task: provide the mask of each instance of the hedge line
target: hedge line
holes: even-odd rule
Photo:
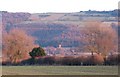
[[[112,55],[108,56],[108,58],[107,59],[103,59],[103,57],[99,55],[89,56],[83,56],[85,55],[77,57],[71,56],[60,57],[54,56],[48,56],[32,59],[34,58],[30,58],[26,60],[24,60],[17,64],[13,64],[10,62],[3,62],[2,65],[116,65],[120,64],[119,61],[120,63],[120,59],[119,55]]]

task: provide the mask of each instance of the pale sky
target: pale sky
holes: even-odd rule
[[[118,4],[119,0],[0,0],[0,11],[18,12],[23,12],[38,13],[54,12],[76,12],[88,10],[90,9],[91,10],[100,10],[98,11],[105,10],[113,10],[118,8]]]

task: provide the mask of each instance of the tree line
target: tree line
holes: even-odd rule
[[[44,50],[43,48],[36,44],[35,43],[36,38],[33,37],[29,35],[24,31],[20,29],[16,28],[17,29],[13,29],[8,32],[4,31],[3,34],[3,41],[2,45],[3,55],[3,65],[5,62],[9,62],[12,64],[23,63],[23,64],[27,62],[30,64],[32,64],[28,62],[32,62],[33,64],[37,62],[38,62],[39,65],[39,59],[40,61],[41,65],[43,61],[43,64],[49,62],[47,63],[53,62],[53,64],[59,63],[64,65],[64,63],[68,62],[68,64],[73,65],[90,64],[90,65],[99,64],[104,64],[108,62],[109,64],[112,61],[116,63],[118,63],[118,56],[117,56],[112,53],[117,52],[118,52],[117,47],[118,49],[118,38],[117,31],[110,26],[110,25],[100,22],[92,21],[93,22],[89,21],[85,23],[84,24],[80,31],[79,40],[82,44],[83,45],[78,47],[78,52],[80,47],[81,48],[82,48],[84,52],[91,52],[91,54],[90,56],[70,57],[64,56],[66,57],[58,57],[52,56],[54,57],[46,56],[47,55]],[[107,54],[111,53],[111,55],[110,56]],[[95,61],[99,61],[97,62],[95,64]],[[93,54],[96,53],[96,55]],[[43,57],[44,56],[46,57]]]

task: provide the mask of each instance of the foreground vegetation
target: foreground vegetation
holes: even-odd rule
[[[119,67],[115,66],[4,66],[3,65],[2,70],[3,75],[118,75],[118,70],[117,68]]]

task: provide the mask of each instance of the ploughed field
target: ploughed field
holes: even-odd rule
[[[118,66],[2,66],[2,75],[118,75]]]

